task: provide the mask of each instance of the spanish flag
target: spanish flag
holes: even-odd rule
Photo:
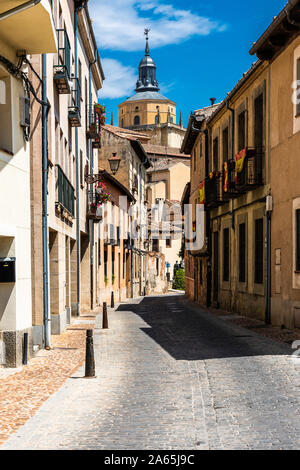
[[[225,162],[224,165],[224,192],[226,193],[228,192],[229,184],[229,179],[228,166],[228,162]]]
[[[205,179],[200,185],[200,204],[204,204],[205,202]]]
[[[241,173],[243,171],[245,159],[247,155],[247,149],[244,149],[240,151],[238,155],[236,155],[235,175],[235,183],[237,183],[237,175]]]

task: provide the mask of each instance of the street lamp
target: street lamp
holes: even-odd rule
[[[118,171],[120,166],[121,159],[117,157],[117,154],[115,153],[114,152],[112,157],[108,159],[111,171],[114,176]]]

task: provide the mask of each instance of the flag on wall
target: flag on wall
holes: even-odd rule
[[[247,155],[247,149],[243,149],[236,155],[235,174],[235,183],[237,183],[237,175],[241,173],[243,171],[245,159]]]
[[[205,179],[200,185],[200,204],[204,204],[205,202]]]
[[[226,193],[228,192],[229,184],[229,179],[228,166],[228,162],[225,162],[224,165],[224,192]]]

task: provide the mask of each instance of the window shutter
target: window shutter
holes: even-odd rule
[[[264,261],[264,235],[263,218],[255,220],[255,283],[257,284],[261,284],[263,283]]]

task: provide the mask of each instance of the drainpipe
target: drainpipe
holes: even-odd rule
[[[78,129],[76,126],[75,131],[75,150],[76,172],[76,229],[77,251],[76,249],[77,262],[76,271],[77,269],[76,282],[77,286],[76,311],[76,315],[80,317],[80,283],[81,265],[80,267],[81,259],[81,250],[80,227],[80,185],[79,152],[78,133]],[[78,69],[78,9],[75,9],[74,25],[75,45],[75,76],[77,79]]]
[[[94,307],[94,221],[90,219],[89,223],[90,237],[90,283],[91,297],[90,302],[92,311]],[[97,48],[94,54],[95,59],[89,64],[89,105],[90,103],[89,110],[89,122],[91,122],[92,116],[92,67],[97,61]],[[90,160],[90,174],[93,174],[94,170],[93,147],[92,140],[89,144]],[[93,189],[93,185],[91,185],[91,190]]]
[[[51,347],[50,331],[50,320],[51,322],[49,306],[49,255],[48,248],[49,250],[48,237],[48,203],[47,199],[48,173],[48,143],[47,120],[47,62],[46,55],[42,54],[42,100],[44,104],[42,106],[42,202],[43,206],[42,223],[43,254],[43,283],[44,305],[44,338],[45,348],[48,349]]]
[[[0,14],[0,21],[3,20],[4,20],[14,15],[22,12],[30,8],[35,6],[41,2],[41,0],[30,0],[16,7],[6,11]]]

